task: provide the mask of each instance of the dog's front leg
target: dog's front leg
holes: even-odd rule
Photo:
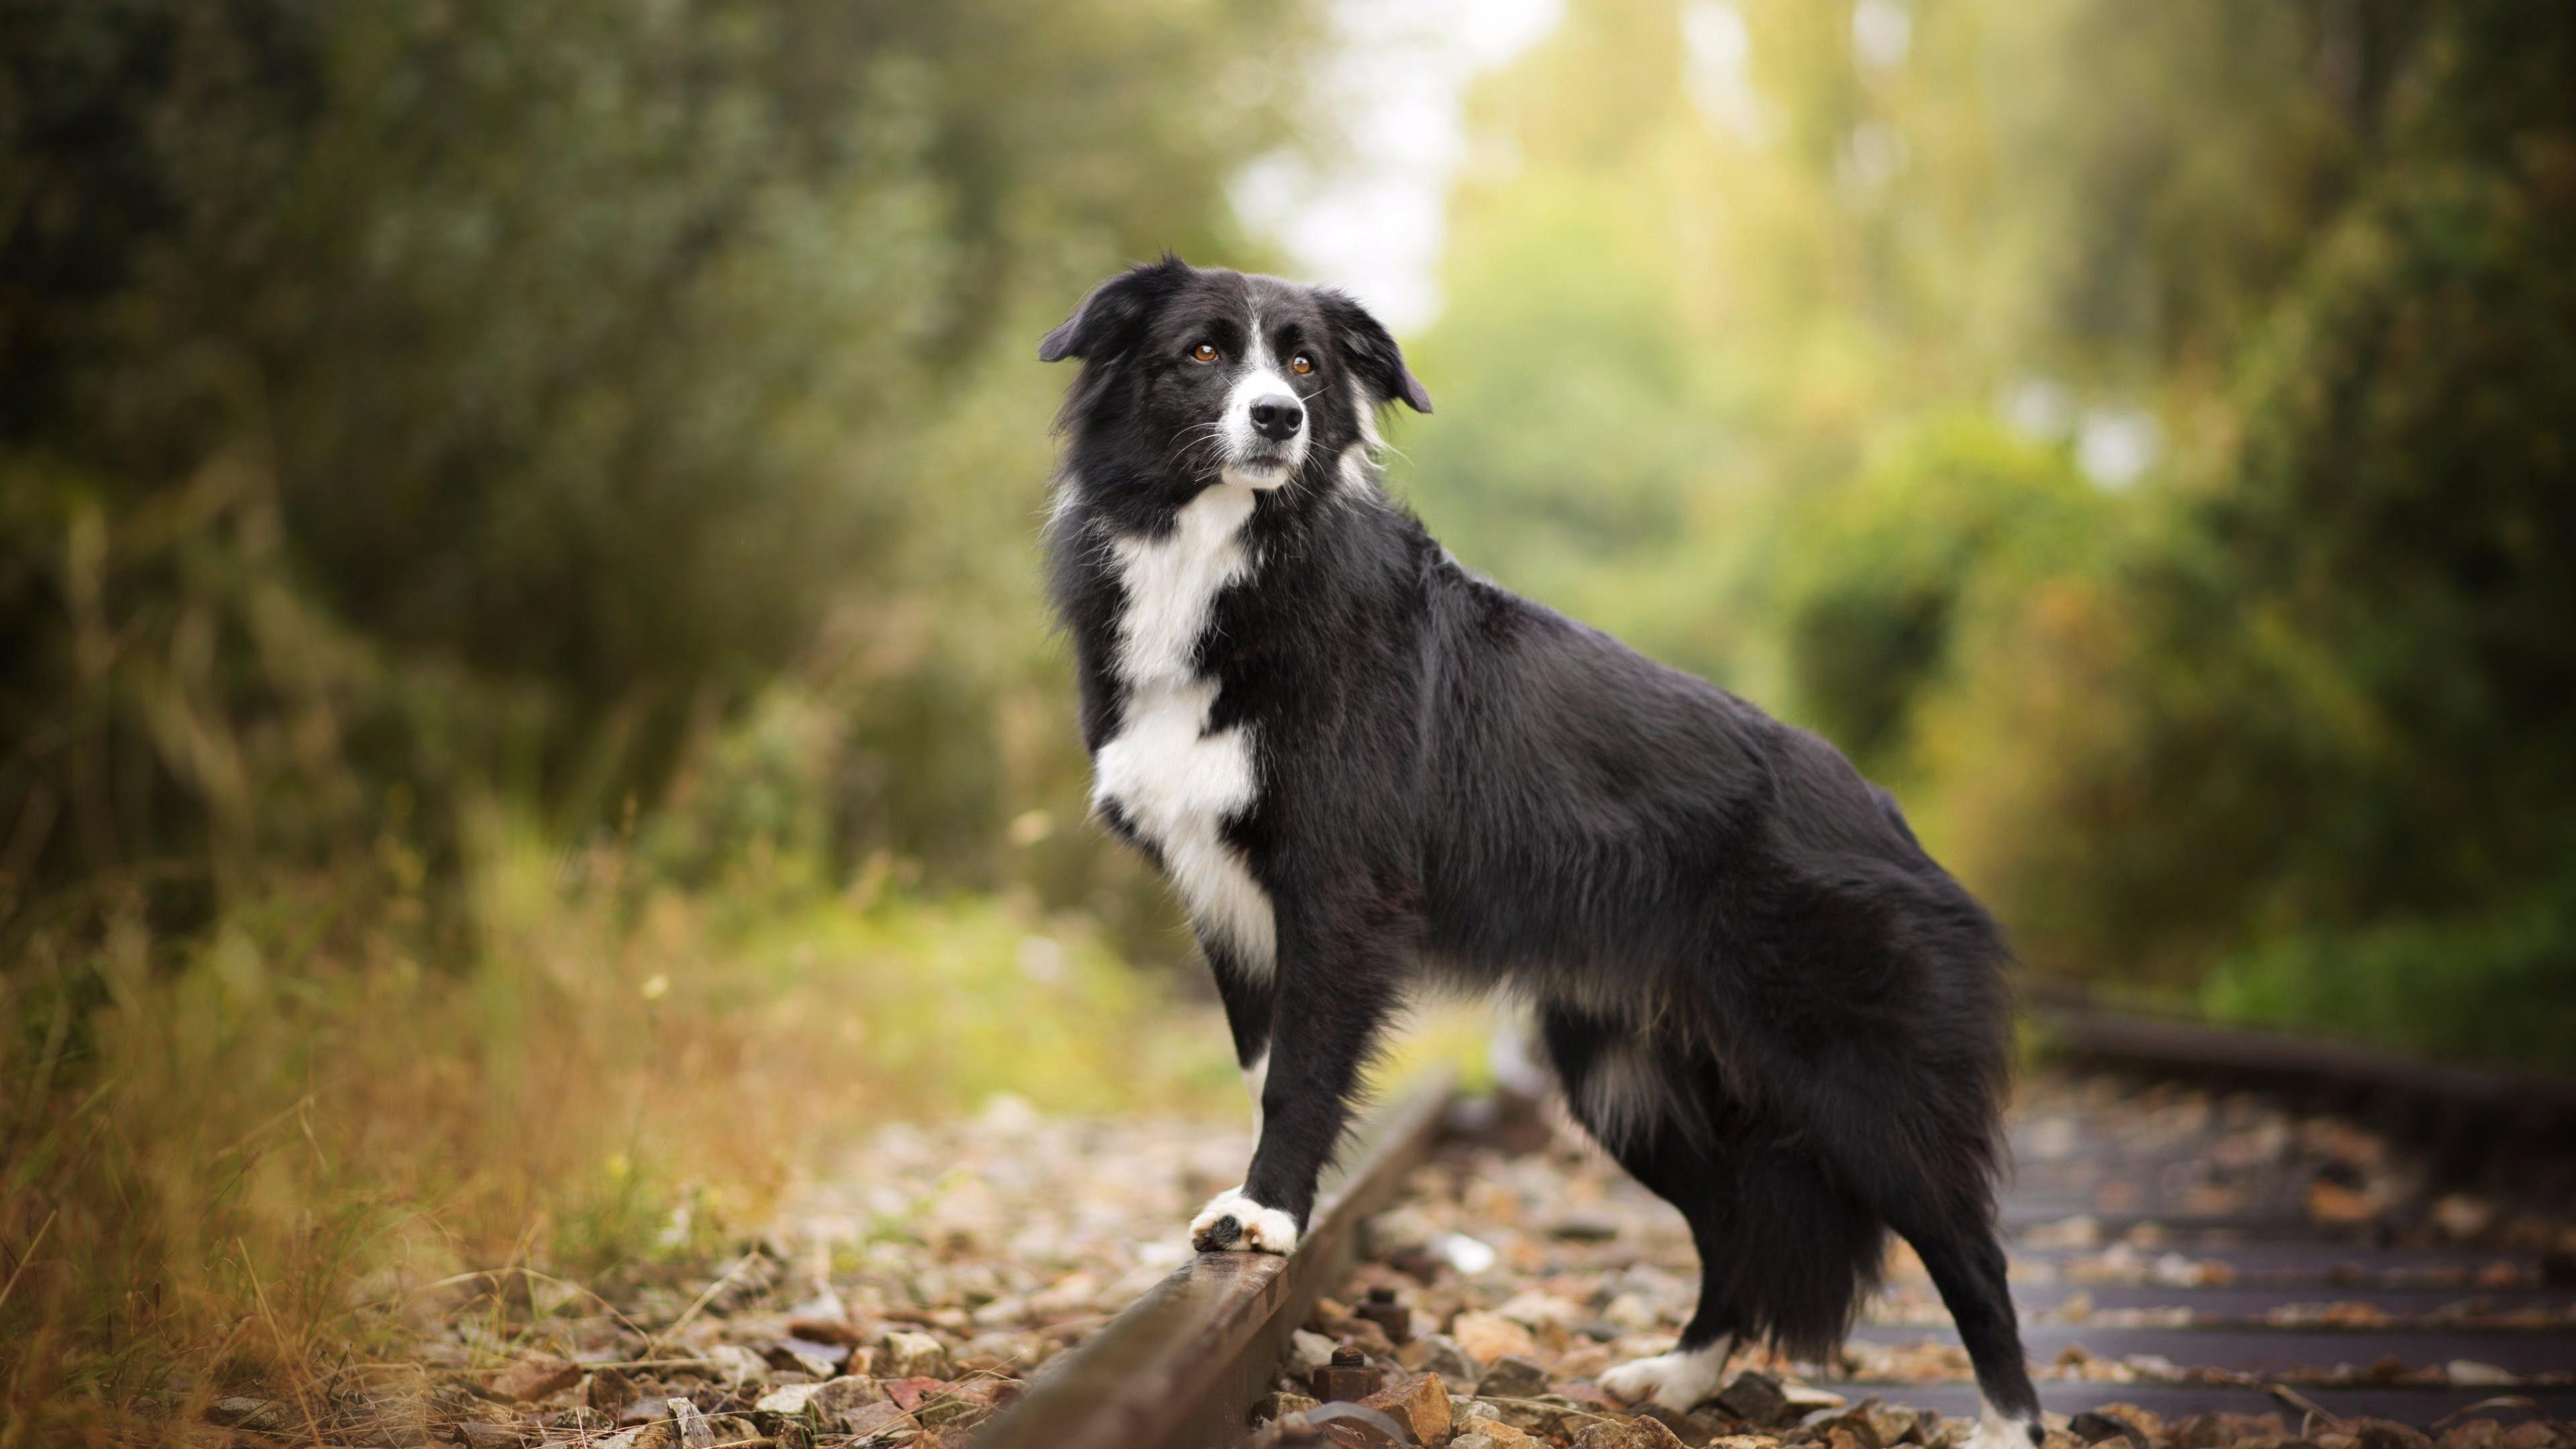
[[[1227,1017],[1238,1063],[1254,1115],[1256,1134],[1262,1119],[1262,1092],[1270,1050],[1276,979],[1268,970],[1248,967],[1227,941],[1201,938]]]
[[[1331,1158],[1346,1126],[1359,1074],[1395,996],[1398,963],[1384,943],[1352,929],[1300,933],[1283,924],[1265,1079],[1261,1083],[1260,1139],[1243,1187],[1218,1195],[1191,1223],[1192,1244],[1203,1251],[1240,1250],[1288,1253],[1307,1223],[1321,1170]],[[1293,948],[1301,935],[1313,944],[1302,950]]]

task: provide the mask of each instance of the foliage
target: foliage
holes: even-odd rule
[[[2576,290],[2556,263],[2576,241],[2576,114],[2541,126],[2556,90],[2530,80],[2512,130],[2458,153],[2457,118],[2509,97],[2534,52],[2576,59],[2576,27],[2479,23],[2476,16],[2443,33],[2398,109],[2394,163],[2330,229],[2240,365],[2242,431],[2215,485],[2186,500],[2171,548],[2139,568],[2130,590],[2148,663],[2123,700],[2142,717],[2142,758],[2075,765],[2139,771],[2194,807],[2190,822],[2153,821],[2154,849],[2085,891],[2131,922],[2160,918],[2142,948],[2187,942],[2221,958],[2212,1000],[2314,1023],[2376,1030],[2471,1054],[2563,1055],[2576,940],[2552,902],[2576,879],[2576,769],[2561,744],[2576,727],[2576,593],[2564,565],[2576,552],[2570,421],[2576,414]],[[2322,989],[2341,970],[2350,990]]]
[[[1033,503],[1043,474],[1047,380],[1025,365],[981,425],[1024,440],[992,475],[952,476],[920,450],[996,348],[1012,351],[1099,271],[1164,245],[1221,248],[1223,177],[1283,130],[1301,32],[1259,1],[1182,5],[616,3],[317,6],[290,0],[12,2],[0,8],[0,419],[0,629],[30,644],[0,666],[0,820],[21,890],[123,873],[184,915],[209,905],[160,888],[256,847],[326,855],[394,782],[410,793],[414,831],[451,833],[472,781],[507,787],[567,824],[614,821],[630,792],[650,791],[701,728],[804,659],[827,608],[894,607],[919,585],[919,514],[960,494]],[[1162,76],[1210,76],[1192,106],[1164,104]],[[1292,64],[1237,85],[1249,54]]]
[[[1822,730],[1901,791],[1930,843],[1999,907],[2032,968],[2140,984],[2221,1012],[2349,1031],[2449,1054],[2571,1063],[2576,934],[2551,906],[2576,884],[2571,702],[2569,417],[2576,417],[2568,270],[2576,30],[2560,12],[2473,0],[2427,7],[1926,3],[1681,5],[1594,0],[1478,97],[1479,155],[1452,208],[1447,311],[1418,348],[1445,410],[1407,486],[1463,557]]]
[[[1080,753],[1029,557],[1058,380],[1027,360],[1031,342],[1101,272],[1164,247],[1241,258],[1225,183],[1253,154],[1288,141],[1314,31],[1266,0],[1127,5],[709,0],[312,4],[305,0],[0,0],[0,638],[0,1280],[0,1440],[168,1412],[235,1382],[284,1386],[393,1330],[377,1277],[536,1262],[566,1276],[649,1255],[684,1201],[705,1234],[739,1229],[821,1136],[1014,1088],[1068,1110],[1190,1099],[1211,1064],[1111,946],[1180,950],[1143,875],[1079,833]]]

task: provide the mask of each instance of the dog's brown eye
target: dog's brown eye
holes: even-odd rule
[[[1211,344],[1203,342],[1192,348],[1190,355],[1195,361],[1202,363],[1211,363],[1217,361],[1220,355],[1219,350]]]
[[[1290,364],[1292,372],[1301,375],[1310,374],[1314,369],[1313,363],[1309,357],[1301,354],[1294,357]]]

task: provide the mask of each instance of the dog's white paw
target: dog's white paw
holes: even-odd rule
[[[1984,1401],[1981,1394],[1981,1412],[1978,1427],[1969,1440],[1968,1449],[2035,1449],[2044,1439],[2044,1428],[2034,1420],[2010,1417]]]
[[[1650,1402],[1677,1413],[1685,1413],[1723,1387],[1723,1374],[1732,1344],[1723,1340],[1702,1349],[1676,1352],[1630,1361],[1602,1372],[1596,1382],[1606,1394],[1627,1403]]]
[[[1244,1195],[1240,1188],[1226,1190],[1208,1203],[1190,1223],[1190,1240],[1198,1251],[1251,1251],[1286,1255],[1294,1250],[1299,1232],[1293,1217],[1284,1210],[1266,1207]]]

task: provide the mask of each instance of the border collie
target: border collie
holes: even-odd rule
[[[1982,1443],[2019,1449],[2041,1436],[1994,1223],[1993,1188],[2009,1037],[2003,942],[1979,904],[1922,850],[1893,803],[1825,742],[1467,571],[1379,488],[1374,410],[1391,402],[1432,410],[1387,330],[1344,293],[1165,259],[1108,279],[1041,343],[1040,360],[1081,359],[1058,425],[1065,443],[1048,529],[1052,597],[1074,644],[1097,816],[1170,878],[1211,964],[1261,1126],[1244,1184],[1212,1200],[1189,1227],[1198,1250],[1291,1251],[1346,1124],[1359,1072],[1392,1008],[1416,980],[1527,999],[1574,1116],[1631,1174],[1683,1212],[1702,1263],[1701,1299],[1674,1352],[1605,1372],[1604,1390],[1684,1411],[1714,1392],[1733,1346],[1762,1339],[1807,1358],[1830,1353],[1874,1282],[1890,1230],[1912,1243],[1962,1332],[1986,1403]]]

